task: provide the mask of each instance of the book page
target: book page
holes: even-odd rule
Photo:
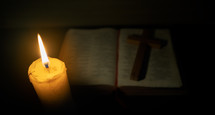
[[[118,31],[113,29],[108,28],[104,28],[102,29],[70,29],[67,33],[60,52],[59,57],[59,58],[66,63],[68,77],[70,81],[70,84],[74,85],[114,85],[115,80],[116,66],[116,49],[117,37]]]
[[[129,44],[126,40],[128,37],[128,35],[137,34],[141,34],[145,30],[139,29],[121,29],[120,32],[119,56],[118,69],[118,86],[134,86],[155,87],[175,87],[173,88],[181,87],[182,85],[178,68],[173,50],[170,33],[169,30],[165,29],[159,29],[155,31],[155,38],[166,40],[167,40],[167,45],[161,49],[151,49],[148,65],[147,71],[146,75],[144,79],[139,81],[130,80],[130,77],[133,66],[135,59],[138,47],[138,46],[133,44]]]

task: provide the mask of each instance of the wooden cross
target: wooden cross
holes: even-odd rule
[[[148,64],[149,57],[150,51],[151,48],[155,48],[160,49],[163,45],[162,41],[157,39],[153,39],[154,37],[154,30],[144,30],[142,35],[132,35],[128,37],[127,42],[130,43],[134,44],[139,45],[135,60],[131,74],[130,78],[131,80],[135,80],[137,81],[142,79],[145,78],[146,73]]]

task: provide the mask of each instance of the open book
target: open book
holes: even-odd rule
[[[159,29],[155,30],[155,38],[163,39],[167,41],[167,45],[161,49],[151,49],[150,54],[146,76],[143,80],[138,81],[130,80],[130,77],[136,54],[137,53],[138,45],[130,44],[127,41],[128,36],[134,34],[138,35],[143,33],[144,29],[128,29],[124,28],[120,29],[104,28],[98,29],[71,29],[67,32],[60,52],[59,57],[62,61],[64,61],[67,67],[67,72],[69,79],[71,85],[109,85],[119,87],[128,86],[149,87],[174,88],[178,88],[182,86],[182,84],[172,45],[170,33],[168,29]]]

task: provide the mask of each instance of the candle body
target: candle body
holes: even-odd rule
[[[71,98],[69,82],[68,81],[65,64],[61,61],[55,58],[49,58],[50,64],[49,68],[45,68],[42,63],[41,59],[42,58],[38,59],[31,64],[28,71],[29,77],[30,80],[42,104],[49,107],[57,107],[62,105],[66,103]]]

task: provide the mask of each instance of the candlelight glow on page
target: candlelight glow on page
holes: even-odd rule
[[[42,63],[43,65],[48,67],[49,61],[49,60],[44,47],[40,34],[39,33],[37,34],[38,40],[40,51],[41,57],[42,59]]]

